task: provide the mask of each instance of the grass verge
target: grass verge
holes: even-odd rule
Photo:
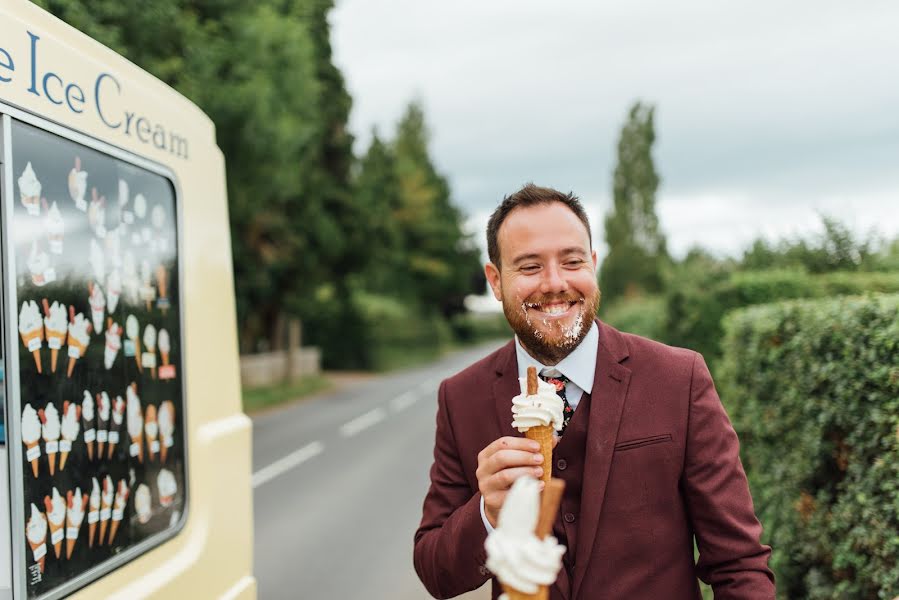
[[[333,386],[333,382],[323,376],[308,376],[291,383],[279,383],[275,385],[243,390],[242,395],[244,412],[249,414],[311,395],[329,389]]]

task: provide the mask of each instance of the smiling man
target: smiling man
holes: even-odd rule
[[[699,354],[618,331],[595,318],[600,298],[588,219],[577,197],[530,184],[505,199],[492,215],[487,228],[489,262],[485,274],[517,338],[503,348],[440,384],[432,478],[414,548],[415,568],[430,594],[448,599],[480,586],[492,577],[485,565],[484,540],[496,522],[508,489],[519,476],[539,477],[545,468],[567,482],[560,512],[553,533],[567,547],[562,570],[550,591],[551,599],[700,599],[697,577],[711,585],[718,599],[774,599],[773,576],[767,565],[771,549],[760,543],[761,527],[754,512],[739,454],[737,437],[721,405],[705,363]],[[535,366],[543,378],[553,380],[565,402],[565,425],[553,455],[554,465],[543,465],[537,442],[523,438],[512,427],[511,401],[528,366]],[[493,599],[501,592],[494,578]],[[700,554],[694,561],[694,540]]]

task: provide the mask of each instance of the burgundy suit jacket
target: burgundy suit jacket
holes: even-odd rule
[[[697,577],[713,586],[716,599],[774,599],[774,577],[767,564],[771,549],[760,543],[761,526],[754,513],[747,481],[740,461],[738,439],[721,404],[705,362],[699,354],[620,332],[598,320],[599,338],[595,379],[591,393],[576,544],[576,562],[572,573],[563,568],[551,590],[552,600],[700,599]],[[520,435],[511,425],[511,398],[520,392],[514,342],[510,343],[440,384],[434,458],[420,526],[415,535],[414,566],[426,588],[436,598],[450,598],[482,586],[492,576],[485,566],[485,529],[480,514],[480,495],[475,474],[478,453],[498,437]],[[694,562],[694,535],[700,554]],[[493,598],[501,591],[494,578]]]

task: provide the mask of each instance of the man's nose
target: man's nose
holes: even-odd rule
[[[567,291],[568,287],[567,282],[559,265],[555,265],[549,264],[544,270],[544,276],[541,285],[541,290],[543,294],[556,293],[561,293]]]

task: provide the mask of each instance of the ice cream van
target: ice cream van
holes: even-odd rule
[[[0,231],[2,315],[0,319],[0,467],[5,473],[0,486],[0,599],[103,598],[256,598],[256,584],[252,574],[251,422],[241,411],[237,341],[224,166],[211,120],[192,103],[133,64],[25,0],[4,0],[0,6]]]

